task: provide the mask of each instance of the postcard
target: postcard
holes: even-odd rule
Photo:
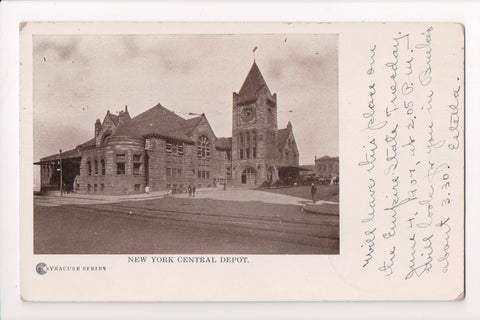
[[[258,23],[24,22],[20,24],[20,297],[27,301],[297,301],[458,300],[464,297],[464,28],[457,23]]]

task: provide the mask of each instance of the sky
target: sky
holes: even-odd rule
[[[232,129],[232,92],[238,92],[250,69],[254,58],[272,93],[277,93],[278,127],[283,128],[291,121],[300,156],[300,164],[313,164],[315,156],[338,156],[338,35],[275,35],[33,35],[33,50],[34,160],[52,154],[71,149],[93,137],[95,119],[103,120],[108,109],[115,114],[127,105],[132,118],[159,103],[183,117],[190,118],[189,113],[205,114],[217,137],[230,137]],[[255,57],[252,51],[256,46]]]

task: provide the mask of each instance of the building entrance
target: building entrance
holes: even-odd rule
[[[241,177],[241,183],[247,185],[255,185],[256,183],[256,176],[254,168],[248,167],[244,169],[244,170]]]

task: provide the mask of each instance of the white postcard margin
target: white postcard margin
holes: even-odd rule
[[[267,301],[354,300],[454,300],[462,297],[464,290],[464,233],[463,82],[463,28],[457,24],[243,24],[107,23],[29,23],[21,27],[20,101],[20,227],[21,239],[20,284],[23,299],[37,301]],[[125,255],[33,255],[32,140],[32,78],[31,37],[33,33],[49,34],[130,33],[168,34],[173,33],[339,33],[339,95],[341,186],[340,221],[340,255],[273,256],[251,255],[249,265],[188,265],[128,264]],[[431,82],[436,103],[428,116],[415,107],[425,104],[424,89],[413,98],[415,113],[419,118],[417,128],[423,125],[424,132],[415,129],[418,150],[427,148],[429,133],[425,125],[433,122],[438,134],[433,142],[446,140],[444,144],[427,155],[419,151],[415,157],[423,163],[448,164],[451,190],[447,209],[438,209],[430,226],[412,233],[407,222],[416,212],[409,207],[415,202],[428,201],[427,184],[420,188],[413,200],[400,209],[394,236],[385,238],[392,226],[392,215],[384,199],[376,200],[376,222],[361,222],[369,219],[370,174],[374,176],[378,194],[392,188],[392,176],[381,176],[379,168],[385,170],[387,149],[392,149],[395,124],[406,126],[405,95],[398,99],[401,110],[388,117],[388,124],[377,131],[367,130],[370,93],[369,86],[374,82],[378,85],[375,100],[379,102],[377,124],[387,120],[380,116],[393,96],[390,83],[392,68],[385,65],[392,62],[394,45],[398,41],[398,58],[409,60],[402,40],[395,40],[403,34],[411,34],[412,46],[425,44],[425,35],[431,26],[432,73],[435,77]],[[448,218],[449,224],[448,271],[444,272],[438,260],[421,275],[405,279],[412,263],[421,263],[420,258],[412,260],[412,236],[417,234],[418,248],[428,250],[428,227],[434,235],[436,251],[432,259],[440,259],[445,248],[445,233],[439,225]],[[35,270],[36,263],[47,260],[51,264],[108,265],[108,272],[81,274],[57,273],[42,278]],[[373,136],[378,139],[378,156],[375,169],[367,173],[364,165],[358,166],[365,158],[364,145],[366,149]],[[446,150],[451,142],[451,115],[458,100],[458,149]],[[408,155],[399,152],[397,168],[402,181],[412,162]],[[396,247],[395,272],[388,277],[380,269],[391,255],[392,247]],[[375,74],[370,77],[372,47],[376,46]],[[410,190],[403,184],[398,188],[399,200],[403,200]],[[425,47],[415,49],[415,62],[425,57]],[[429,167],[421,167],[417,181],[428,176]],[[433,180],[435,190],[440,190],[442,185],[437,186],[437,179],[447,172],[441,171]],[[408,135],[398,129],[398,146],[405,144],[400,138]],[[372,229],[379,229],[374,246],[371,242]],[[419,64],[414,67],[417,75],[424,67]],[[374,250],[368,256],[367,247]],[[447,198],[434,198],[441,202]]]

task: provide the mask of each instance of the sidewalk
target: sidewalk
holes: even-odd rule
[[[248,201],[256,201],[266,203],[303,206],[305,211],[316,213],[324,213],[331,214],[335,207],[338,215],[338,203],[327,201],[318,201],[314,205],[311,200],[285,195],[272,193],[268,193],[257,190],[240,188],[230,188],[226,190],[222,188],[201,188],[196,190],[195,197],[189,197],[187,193],[174,194],[168,195],[166,191],[158,191],[147,193],[128,195],[106,195],[84,194],[69,194],[49,196],[35,196],[35,203],[44,206],[79,205],[114,203],[126,201],[136,201],[166,198],[164,197],[198,199],[206,199],[247,202]],[[326,207],[330,207],[326,212],[322,212]]]

